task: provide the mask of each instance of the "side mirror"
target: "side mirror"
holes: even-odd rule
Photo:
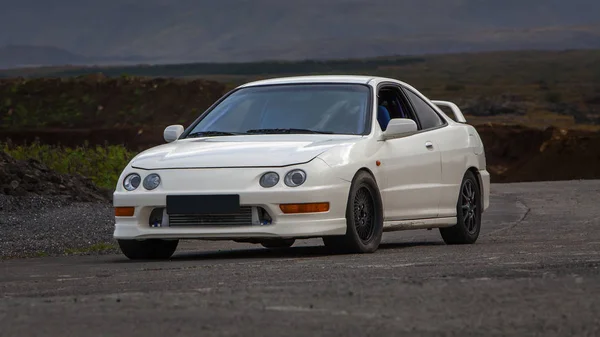
[[[181,125],[171,125],[167,127],[166,127],[164,131],[163,136],[164,140],[168,143],[172,142],[178,139],[180,136],[184,131],[184,127]]]
[[[418,131],[418,127],[414,120],[405,118],[394,118],[396,119],[391,119],[387,126],[386,130],[384,131],[382,136],[383,140],[402,137],[407,136],[414,133]]]

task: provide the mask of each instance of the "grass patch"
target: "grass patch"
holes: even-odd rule
[[[78,174],[90,178],[95,185],[102,188],[111,189],[115,187],[119,176],[123,169],[136,154],[136,152],[131,151],[122,146],[117,145],[97,146],[91,146],[85,145],[72,148],[70,147],[52,146],[36,142],[28,145],[14,145],[10,143],[6,143],[0,144],[0,148],[14,158],[20,160],[34,159],[39,161],[47,166],[51,169],[60,173],[71,174]]]
[[[70,248],[65,250],[65,255],[83,255],[93,253],[114,252],[118,248],[116,244],[106,243],[98,243],[86,247],[76,248]]]

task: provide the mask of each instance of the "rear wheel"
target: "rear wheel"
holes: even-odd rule
[[[266,240],[261,242],[261,245],[266,248],[274,249],[281,248],[288,248],[292,246],[295,242],[295,239],[291,238],[293,239],[272,239]]]
[[[132,260],[144,260],[165,259],[169,259],[177,249],[179,240],[148,239],[143,241],[133,240],[118,240],[119,247],[125,256]]]
[[[366,172],[359,172],[354,178],[347,201],[346,218],[347,228],[345,236],[329,236],[323,237],[324,245],[335,252],[346,253],[371,253],[376,251],[381,241],[383,225],[383,209],[379,191],[376,183],[373,177]]]
[[[461,185],[457,203],[457,225],[445,228],[440,228],[440,232],[443,239],[446,244],[470,244],[475,243],[478,238],[480,232],[481,224],[482,204],[481,193],[477,178],[473,172],[467,171],[464,176]]]

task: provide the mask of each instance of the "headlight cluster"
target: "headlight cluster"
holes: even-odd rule
[[[303,170],[295,169],[290,171],[285,175],[284,180],[285,185],[289,187],[296,187],[302,185],[306,180],[307,175]],[[265,172],[261,177],[259,182],[262,187],[269,188],[274,186],[278,183],[280,179],[279,175],[275,172]]]
[[[140,186],[140,183],[142,183],[144,188],[148,190],[152,190],[156,188],[160,185],[161,180],[159,175],[154,173],[149,175],[144,178],[143,183],[140,175],[136,173],[128,174],[123,181],[124,188],[128,191],[132,191],[136,189]]]
[[[259,182],[262,187],[269,188],[274,186],[278,183],[280,178],[278,174],[274,172],[268,172],[264,174],[263,174]]]

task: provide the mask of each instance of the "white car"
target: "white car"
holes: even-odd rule
[[[479,236],[482,212],[489,206],[490,175],[487,171],[483,144],[475,128],[467,124],[459,108],[451,102],[431,101],[410,85],[393,79],[363,76],[301,76],[258,81],[240,86],[221,98],[186,129],[180,125],[168,126],[164,132],[165,144],[144,151],[131,160],[120,176],[114,195],[115,221],[114,235],[124,255],[131,259],[167,259],[174,253],[180,239],[230,240],[257,243],[269,248],[290,247],[298,238],[321,238],[333,252],[372,253],[378,248],[384,231],[439,228],[443,239],[448,244],[473,244]],[[439,106],[447,106],[454,116],[452,120]]]

